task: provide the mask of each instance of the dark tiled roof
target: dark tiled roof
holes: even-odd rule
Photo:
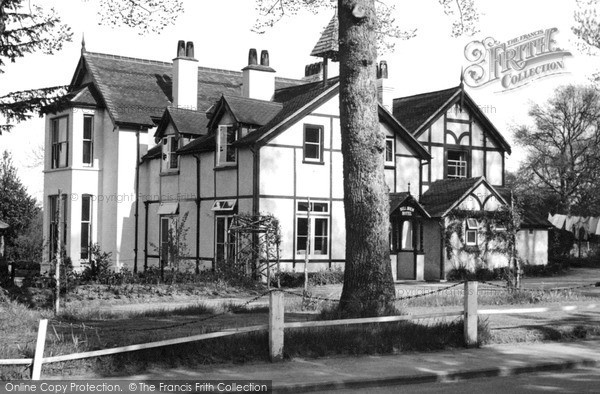
[[[535,212],[529,211],[525,211],[522,215],[521,228],[553,228],[552,224],[545,218],[541,216]]]
[[[153,119],[161,118],[166,107],[170,105],[172,100],[172,64],[170,63],[88,52],[84,52],[83,57],[84,65],[89,71],[96,86],[99,90],[114,121],[120,124],[134,124],[154,127]],[[232,71],[198,67],[198,100],[197,109],[202,110],[207,109],[223,94],[240,95],[242,80],[242,73],[238,71]],[[276,88],[284,88],[303,82],[291,79],[275,78]],[[82,76],[75,75],[72,85],[76,87]]]
[[[242,145],[256,142],[268,133],[273,131],[273,135],[276,135],[277,131],[275,128],[280,129],[278,125],[282,122],[292,121],[297,116],[301,116],[307,111],[311,110],[312,106],[308,106],[303,113],[298,113],[299,110],[311,103],[314,106],[320,104],[316,99],[329,90],[329,94],[325,97],[338,93],[339,83],[328,83],[325,87],[322,81],[304,85],[294,88],[290,88],[285,95],[280,95],[278,99],[287,98],[289,99],[283,103],[282,109],[268,123],[237,141],[236,144]]]
[[[216,149],[215,143],[216,144],[215,134],[212,133],[195,139],[181,148],[177,150],[177,154],[191,154],[195,153],[208,152]]]
[[[389,194],[390,204],[390,212],[392,212],[400,206],[407,198],[410,194],[411,193],[406,192],[400,192],[398,193],[391,193]]]
[[[399,207],[404,205],[411,206],[417,210],[420,215],[430,218],[429,214],[419,202],[408,192],[400,192],[398,193],[389,193],[390,205],[390,214],[394,213]]]
[[[393,114],[412,134],[417,135],[421,133],[431,120],[435,120],[441,113],[449,108],[450,104],[460,100],[472,111],[473,117],[480,121],[488,136],[495,140],[506,152],[511,153],[511,147],[501,134],[477,105],[460,84],[459,86],[448,89],[395,99],[393,101]]]
[[[141,159],[142,162],[149,160],[162,157],[161,156],[162,150],[162,146],[159,144],[152,148],[147,151],[147,152]]]
[[[432,183],[429,188],[421,197],[420,202],[431,215],[433,217],[440,217],[479,181],[482,179],[480,178],[465,178],[463,179],[451,179],[439,180]]]
[[[92,83],[84,84],[80,89],[71,92],[66,96],[70,97],[68,102],[78,105],[101,106],[102,100],[99,94],[95,88]]]
[[[521,219],[521,228],[548,228],[553,226],[547,219],[536,212],[530,211],[523,211]],[[497,192],[506,200],[508,204],[511,204],[512,196],[510,187],[494,187]]]
[[[294,86],[290,86],[285,88],[277,89],[274,94],[273,101],[276,102],[283,103],[304,94],[312,92],[319,89],[323,87],[323,81],[321,80],[319,81],[306,83]],[[327,80],[327,85],[329,87],[339,82],[339,77],[333,77]]]
[[[202,135],[207,133],[206,127],[208,123],[207,117],[204,111],[198,111],[169,107],[167,110],[169,116],[178,132],[183,134]]]
[[[395,130],[400,137],[416,154],[420,158],[426,160],[430,160],[431,156],[424,146],[383,106],[379,104],[378,109],[378,113],[380,121],[384,121],[391,127]]]
[[[331,58],[335,60],[337,57],[339,50],[339,37],[338,39],[339,25],[338,18],[336,13],[330,21],[320,37],[317,43],[311,52],[311,56]]]
[[[453,87],[453,88],[411,96],[399,98],[393,100],[393,114],[412,134],[437,111],[455,94],[460,90],[460,87]]]
[[[224,96],[223,98],[231,110],[236,120],[241,123],[262,126],[268,123],[283,107],[282,103],[231,96]]]

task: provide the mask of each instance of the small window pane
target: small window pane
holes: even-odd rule
[[[320,129],[316,128],[306,128],[305,131],[305,141],[307,142],[320,143]]]
[[[312,210],[315,212],[328,212],[328,204],[326,203],[313,203]]]
[[[90,214],[91,200],[90,196],[83,196],[82,199],[82,221],[90,221]]]
[[[86,164],[91,164],[92,160],[92,145],[91,141],[83,141],[83,163]]]
[[[477,242],[477,232],[473,230],[468,230],[466,233],[466,243],[469,245],[475,245]]]
[[[385,162],[389,164],[394,162],[394,140],[391,138],[386,138],[385,155]]]
[[[83,138],[87,140],[91,140],[92,138],[93,117],[94,116],[84,116]]]
[[[310,159],[319,159],[320,157],[320,149],[319,145],[306,144],[304,152],[305,152],[305,158]]]

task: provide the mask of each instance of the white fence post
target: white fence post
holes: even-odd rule
[[[464,287],[464,337],[466,346],[469,347],[476,346],[478,342],[478,331],[477,333],[478,325],[478,304],[477,295],[478,281],[466,281]]]
[[[40,380],[41,376],[41,372],[43,356],[45,344],[48,319],[41,319],[39,325],[36,347],[34,356],[33,361],[31,373],[31,380]]]
[[[271,361],[280,361],[283,357],[284,333],[284,294],[280,291],[272,291],[269,296],[270,305],[269,312],[269,352]]]

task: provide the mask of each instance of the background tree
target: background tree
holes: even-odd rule
[[[579,38],[583,49],[589,53],[600,54],[600,0],[577,0],[577,8],[574,15],[575,24],[572,28],[573,33]],[[592,77],[596,84],[600,85],[600,72],[596,72]]]
[[[534,104],[528,112],[533,121],[533,126],[519,126],[515,131],[516,142],[527,149],[527,155],[519,170],[520,176],[514,179],[520,181],[517,189],[522,188],[530,204],[538,205],[550,203],[554,211],[564,213],[581,213],[587,216],[598,211],[598,193],[599,189],[597,180],[600,175],[600,152],[597,147],[600,142],[600,92],[590,87],[569,85],[557,88],[553,96],[544,105]]]
[[[41,241],[41,235],[33,235],[36,230],[41,230],[41,225],[35,220],[39,218],[40,208],[36,206],[36,200],[27,193],[26,189],[18,177],[16,168],[14,167],[10,153],[4,150],[0,163],[0,219],[10,225],[5,235],[6,249],[6,255],[9,260],[35,258],[35,252],[31,255],[29,246],[34,250],[36,249],[35,245]],[[28,234],[32,237],[30,245],[25,249],[19,249],[29,240],[22,238]]]
[[[338,0],[340,76],[340,101],[342,141],[342,152],[344,159],[345,200],[346,220],[346,272],[341,304],[343,310],[358,315],[382,313],[390,307],[394,294],[388,248],[389,204],[383,174],[384,135],[379,131],[375,85],[375,65],[377,58],[377,43],[386,42],[377,38],[390,37],[395,38],[410,37],[412,33],[404,33],[395,26],[389,3],[372,0]],[[140,29],[141,34],[148,31],[159,31],[184,9],[180,0],[132,0],[126,1],[102,0],[100,9],[101,23],[115,26],[124,25]],[[271,26],[287,14],[296,14],[299,10],[307,9],[315,12],[334,7],[331,0],[255,0],[260,16],[256,28]],[[476,33],[477,15],[472,0],[438,0],[446,13],[454,18],[452,35]],[[392,48],[394,43],[389,41],[380,47]]]
[[[98,13],[101,25],[110,26],[126,26],[137,30],[139,34],[143,34],[151,32],[157,33],[161,31],[166,27],[170,25],[174,25],[178,17],[183,11],[183,4],[181,0],[100,0],[100,5]]]
[[[62,23],[60,18],[53,8],[47,9],[36,4],[31,0],[0,0],[0,74],[4,73],[5,62],[15,62],[20,58],[32,53],[52,54],[62,49],[64,43],[72,40],[71,28]],[[149,32],[159,32],[166,27],[174,24],[178,15],[183,11],[182,0],[100,0],[98,15],[100,24],[111,26],[124,25],[138,30],[141,34]],[[65,94],[67,86],[54,86],[15,92],[0,96],[0,127],[0,133],[8,131],[17,123],[29,119],[34,113],[41,113],[43,107],[52,103]]]
[[[60,18],[53,9],[46,9],[29,1],[21,0],[0,0],[0,79],[7,62],[15,62],[20,58],[32,53],[52,54],[61,49],[65,41],[71,41],[72,33],[69,27],[61,23]],[[0,135],[5,131],[9,131],[15,122],[26,120],[43,107],[65,93],[65,87],[49,87],[11,93],[0,97],[0,116],[6,119],[0,122]]]
[[[377,43],[386,37],[400,38],[400,30],[394,27],[390,12],[377,11],[376,3],[381,10],[391,10],[382,2],[373,0],[338,0],[340,83],[340,107],[344,184],[344,201],[346,224],[346,243],[344,284],[340,304],[341,310],[351,315],[379,315],[392,308],[395,295],[389,255],[389,192],[384,179],[384,160],[383,156],[385,137],[379,127],[375,81],[376,77]],[[296,14],[301,8],[316,12],[324,7],[331,8],[331,2],[326,0],[256,0],[258,9],[264,19],[259,21],[257,27],[271,26],[287,13]],[[440,1],[446,13],[456,17],[453,29],[453,35],[476,32],[477,15],[472,0]]]

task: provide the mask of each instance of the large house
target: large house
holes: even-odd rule
[[[112,252],[117,266],[134,269],[173,264],[172,245],[185,234],[185,260],[198,269],[213,269],[226,260],[235,258],[237,245],[230,228],[237,214],[271,214],[279,220],[281,235],[279,260],[284,270],[302,269],[307,259],[312,271],[345,265],[345,231],[338,79],[327,77],[327,58],[335,59],[335,42],[328,27],[312,53],[324,61],[307,68],[304,80],[278,78],[265,50],[259,56],[251,49],[248,64],[239,72],[198,67],[192,43],[178,42],[175,60],[169,63],[87,52],[84,48],[71,83],[70,92],[60,109],[46,116],[45,204],[44,231],[48,244],[48,261],[55,255],[57,227],[64,226],[64,247],[76,268],[90,259],[90,245],[98,243],[103,250]],[[500,234],[506,230],[499,213],[511,205],[512,194],[505,186],[505,161],[511,147],[467,93],[464,86],[396,99],[387,78],[387,66],[383,61],[378,68],[379,123],[386,136],[385,175],[390,192],[390,244],[392,270],[396,279],[444,279],[451,268],[506,265],[507,257],[501,248],[489,249],[489,231]],[[526,215],[518,235],[517,248],[521,258],[537,265],[547,261],[548,222]],[[59,222],[57,214],[61,201],[63,215]]]

